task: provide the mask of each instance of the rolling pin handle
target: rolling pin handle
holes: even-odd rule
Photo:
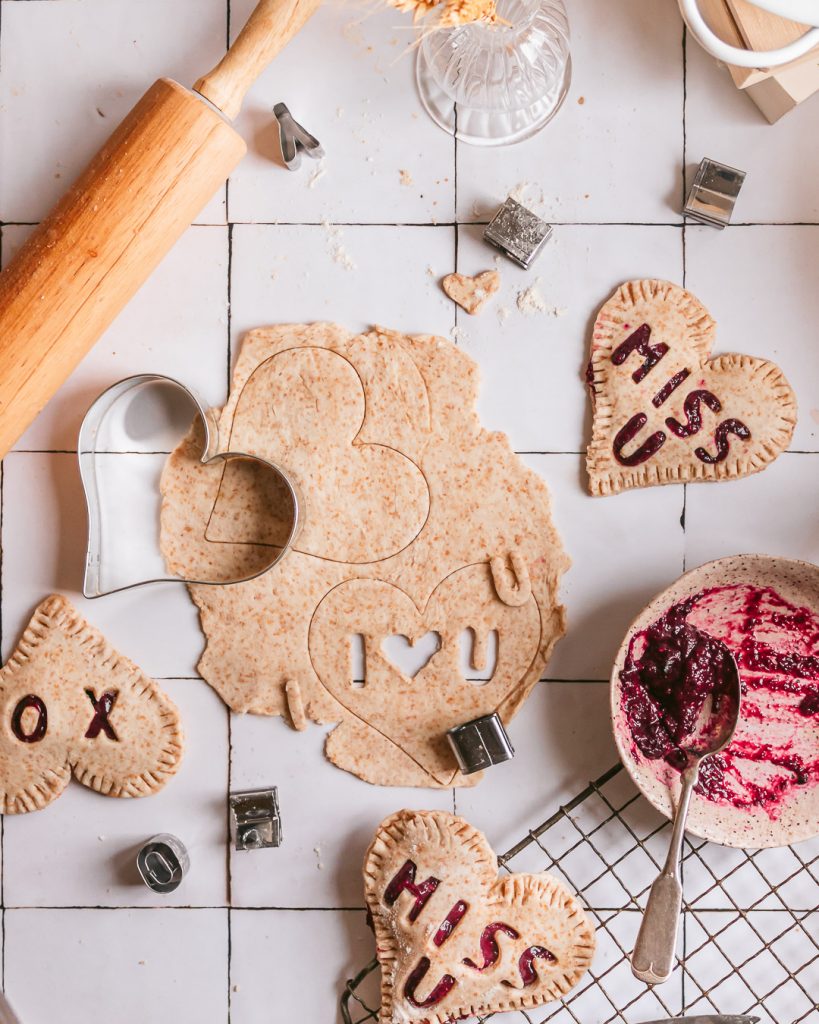
[[[246,94],[255,81],[277,54],[301,28],[318,7],[320,0],[260,0],[238,37],[223,59],[213,69],[194,84],[194,90],[215,106],[229,119],[234,119],[239,113]]]

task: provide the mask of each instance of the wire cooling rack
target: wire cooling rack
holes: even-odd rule
[[[632,976],[629,960],[650,886],[665,859],[670,824],[643,799],[620,764],[599,778],[499,858],[500,867],[509,872],[549,871],[578,893],[597,927],[597,950],[591,970],[566,999],[537,1009],[494,1015],[494,1024],[614,1024],[634,1024],[654,1018],[713,1013],[756,1014],[764,1024],[819,1024],[819,839],[782,850],[747,851],[724,847],[687,836],[683,854],[684,907],[678,947],[678,967],[667,984],[650,988]],[[374,960],[346,985],[340,1004],[344,1024],[364,1024],[378,1018],[377,964]]]

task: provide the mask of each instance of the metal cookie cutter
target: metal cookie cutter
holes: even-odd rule
[[[257,578],[277,564],[292,547],[300,526],[301,505],[295,486],[285,471],[273,463],[249,453],[219,450],[218,428],[202,401],[189,389],[178,381],[161,375],[145,374],[127,378],[111,386],[98,397],[86,413],[79,432],[78,456],[88,515],[88,540],[83,587],[84,596],[91,599],[150,583],[181,582],[186,584],[227,585]],[[150,422],[158,413],[145,399],[156,400],[160,389],[169,389],[177,403],[182,398],[182,408],[175,411],[182,418],[175,426],[182,436],[190,426],[192,412],[201,422],[205,439],[200,461],[204,465],[231,460],[244,460],[260,464],[284,489],[292,508],[288,534],[280,547],[271,547],[271,559],[245,575],[213,579],[197,579],[168,574],[157,543],[158,521],[151,522],[151,513],[139,516],[140,509],[120,508],[115,522],[106,518],[103,497],[107,490],[116,491],[117,468],[107,457],[115,454],[120,465],[123,453],[164,456],[164,452],[142,450]],[[123,424],[117,422],[114,412],[125,409]],[[158,511],[160,494],[151,492]],[[122,571],[126,569],[122,579],[116,578],[115,568]],[[101,472],[105,460],[107,473]]]
[[[230,794],[229,799],[231,822],[231,834],[236,851],[242,851],[276,847],[280,846],[283,840],[282,822],[279,809],[277,787],[269,789]]]
[[[700,163],[686,200],[683,213],[704,224],[723,229],[730,222],[736,201],[746,176],[745,172],[717,162],[705,157]]]
[[[551,226],[510,196],[506,199],[484,231],[484,239],[496,247],[524,269],[528,269],[552,236],[553,230]]]
[[[281,102],[274,105],[273,112],[279,127],[279,134],[282,156],[285,164],[289,170],[294,171],[300,167],[302,150],[311,159],[320,159],[324,157],[324,150],[318,140],[293,118],[286,104]]]
[[[175,836],[168,834],[158,834],[146,842],[139,850],[137,856],[137,868],[144,883],[153,891],[162,894],[169,894],[177,889],[189,869],[190,861],[185,845]]]
[[[460,770],[464,774],[471,774],[512,759],[514,755],[514,749],[499,716],[495,711],[489,714],[448,730],[447,738],[455,756]]]

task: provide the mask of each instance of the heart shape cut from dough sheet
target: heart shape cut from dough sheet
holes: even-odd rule
[[[2,781],[1,813],[18,813],[42,809],[61,794],[73,774],[79,782],[107,796],[141,797],[161,789],[178,768],[183,745],[179,714],[172,702],[132,663],[111,649],[102,635],[83,620],[65,598],[52,595],[37,608],[15,651],[0,671],[0,777]]]
[[[541,633],[540,613],[533,595],[518,605],[507,605],[497,597],[490,565],[483,563],[462,568],[445,578],[434,591],[423,611],[419,611],[409,597],[394,584],[372,579],[349,579],[329,592],[320,603],[311,622],[308,644],[311,661],[322,686],[351,713],[395,744],[444,785],[457,768],[445,734],[448,729],[496,710],[523,679],[537,654]],[[440,647],[413,678],[403,674],[383,652],[383,640],[396,634],[419,638],[430,632],[440,635]],[[477,668],[489,634],[494,630],[498,633],[497,665],[490,681],[464,680],[460,666],[461,635],[466,628],[474,631],[473,662]],[[363,687],[354,677],[351,637],[364,636],[365,676]]]
[[[199,398],[177,380],[147,373],[128,378],[111,386],[96,399],[83,419],[78,442],[78,456],[88,515],[88,539],[83,590],[86,598],[95,598],[152,582],[178,582],[223,585],[253,579],[272,568],[289,550],[300,528],[300,500],[287,472],[267,460],[238,450],[220,451],[218,429]],[[205,545],[205,553],[195,573],[176,573],[174,566],[178,561],[173,542],[161,554],[156,536],[160,525],[148,514],[133,521],[133,506],[140,510],[151,487],[139,478],[146,458],[129,450],[108,450],[111,435],[130,439],[129,421],[135,426],[142,447],[153,434],[150,420],[157,417],[161,392],[171,396],[189,424],[191,411],[195,414],[194,425],[185,442],[198,446],[195,475],[219,472],[230,466],[232,483],[245,499],[266,512],[278,530],[278,546],[232,547],[218,541]],[[166,465],[155,500],[163,518],[173,519],[175,498]],[[188,543],[190,528],[186,522],[174,536]],[[189,482],[185,494],[197,496],[200,489]],[[207,523],[200,540],[214,541]]]
[[[441,643],[439,634],[433,631],[429,631],[419,638],[412,638],[399,634],[386,637],[381,643],[381,652],[385,658],[393,664],[397,670],[410,679],[414,679],[440,649]]]
[[[386,1024],[439,1024],[474,1016],[536,1007],[566,995],[579,982],[592,962],[595,945],[594,928],[577,900],[559,881],[545,873],[498,876],[498,861],[483,835],[461,818],[444,812],[403,810],[382,822],[366,855],[364,867],[365,894],[376,936],[377,955],[381,968],[381,1023]]]
[[[763,469],[788,447],[796,422],[796,397],[777,365],[750,355],[730,354],[710,357],[716,326],[708,312],[691,293],[666,281],[644,280],[624,283],[603,307],[595,321],[587,379],[593,407],[593,435],[586,455],[590,492],[596,495],[612,494],[627,488],[674,482],[724,480],[748,475]]]
[[[278,465],[286,466],[307,510],[297,544],[298,551],[346,564],[364,564],[392,557],[413,542],[428,519],[430,498],[426,479],[413,461],[388,445],[357,441],[366,417],[366,396],[360,375],[345,357],[329,349],[305,346],[281,351],[260,364],[245,383],[234,409],[230,430],[230,447],[250,452]],[[281,529],[270,521],[268,502],[260,507],[232,485],[233,467],[227,466],[208,529],[208,538],[233,543],[261,542],[278,544]]]

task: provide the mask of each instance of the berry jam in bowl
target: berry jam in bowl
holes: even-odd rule
[[[611,698],[615,738],[624,764],[641,791],[657,809],[670,818],[679,790],[685,740],[705,710],[718,709],[726,699],[733,655],[741,677],[740,721],[727,749],[704,760],[691,804],[688,832],[733,847],[768,847],[785,845],[819,834],[819,566],[756,554],[723,558],[688,572],[647,606],[629,629],[619,651],[612,674]]]

